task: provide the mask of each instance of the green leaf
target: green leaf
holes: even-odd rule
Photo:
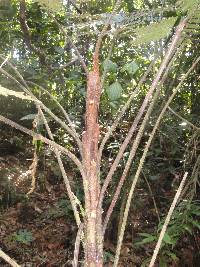
[[[188,11],[190,12],[197,8],[198,8],[198,6],[200,3],[200,1],[198,0],[180,0],[178,1],[177,2],[177,6],[179,10],[184,12]]]
[[[199,209],[195,209],[190,212],[195,215],[200,216],[200,210]]]
[[[172,239],[166,232],[163,238],[163,240],[165,243],[174,245],[175,243],[173,239],[172,241]]]
[[[145,237],[151,237],[153,235],[146,233],[139,233],[140,236]]]
[[[103,66],[103,67],[106,72],[116,72],[118,67],[118,65],[110,60],[108,59],[104,61]]]
[[[57,53],[62,54],[66,51],[62,48],[63,47],[56,46],[54,48]]]
[[[134,243],[135,246],[140,246],[147,243],[150,243],[156,240],[156,236],[150,235],[152,234],[144,233],[139,233],[140,236],[144,236],[145,238],[140,241]]]
[[[139,66],[133,61],[131,62],[126,64],[122,69],[123,72],[126,71],[131,75],[136,74],[134,73],[138,70]]]
[[[173,261],[177,261],[178,259],[178,258],[175,253],[173,253],[169,251],[168,253],[167,251],[167,255],[171,257]]]
[[[112,108],[116,109],[117,108],[117,104],[115,102],[111,102],[109,103]]]
[[[141,267],[145,267],[149,266],[149,265],[151,258],[146,258],[148,259],[145,259],[142,263]]]
[[[192,224],[200,230],[200,226],[199,222],[192,220],[192,222],[191,220]]]
[[[120,98],[122,93],[122,89],[123,91],[121,84],[117,81],[115,82],[108,87],[106,91],[108,96],[111,101],[114,101]]]
[[[31,232],[25,229],[23,230],[19,230],[17,234],[16,232],[13,236],[13,239],[18,242],[25,244],[27,244],[27,245],[34,240],[34,239]]]
[[[167,263],[165,257],[160,257],[159,262],[159,267],[167,267]]]
[[[137,242],[134,243],[135,246],[140,246],[145,244],[150,243],[154,241],[155,241],[155,236],[151,236],[147,238],[145,238],[141,241]]]
[[[136,33],[135,39],[133,42],[134,45],[140,45],[144,43],[148,44],[149,43],[152,41],[157,41],[161,39],[161,38],[165,38],[170,32],[177,18],[176,17],[173,17],[169,18],[157,23],[153,23],[147,26],[143,26],[135,30],[135,35]]]
[[[192,229],[189,225],[185,224],[184,223],[183,228],[192,235]]]

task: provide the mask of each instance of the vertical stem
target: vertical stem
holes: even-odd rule
[[[85,255],[85,266],[102,266],[102,260],[103,256],[102,246],[98,246],[102,241],[101,212],[98,211],[98,199],[100,190],[99,175],[98,147],[99,135],[98,112],[100,97],[100,78],[98,65],[94,65],[93,70],[89,73],[87,83],[86,113],[85,118],[85,131],[83,134],[83,163],[86,176],[85,201],[86,212],[85,225],[86,248]]]
[[[184,184],[188,175],[188,173],[187,171],[184,175],[182,180],[177,191],[175,196],[168,213],[161,231],[160,234],[159,238],[156,245],[149,267],[153,267],[160,249],[162,242],[163,239],[167,229],[167,227],[169,223],[173,212],[175,208],[177,202],[183,189]]]

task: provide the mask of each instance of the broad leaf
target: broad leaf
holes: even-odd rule
[[[118,67],[118,65],[110,60],[109,61],[108,59],[104,61],[103,66],[104,70],[107,72],[116,72]]]
[[[172,241],[172,239],[166,232],[163,238],[163,241],[168,244],[174,245],[175,243],[173,239]]]
[[[138,70],[139,66],[133,61],[131,62],[126,64],[122,69],[122,71],[126,71],[131,75],[136,74],[134,73]]]
[[[122,93],[122,89],[123,91],[121,84],[117,81],[115,82],[108,87],[106,91],[108,96],[111,101],[114,101],[120,98]]]

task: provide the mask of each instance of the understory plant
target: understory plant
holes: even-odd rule
[[[77,132],[78,126],[74,124],[70,116],[54,96],[50,94],[46,88],[31,81],[26,81],[8,56],[0,55],[1,63],[0,72],[18,85],[21,91],[12,90],[0,85],[0,94],[4,97],[15,97],[25,101],[29,101],[35,105],[37,113],[33,121],[33,130],[29,129],[0,114],[0,121],[31,136],[36,146],[32,163],[30,169],[32,176],[32,184],[28,194],[32,193],[35,189],[38,158],[37,148],[38,142],[43,142],[50,147],[56,158],[65,183],[67,194],[71,204],[78,229],[74,251],[73,267],[78,266],[78,261],[80,246],[82,246],[84,253],[84,266],[91,267],[99,267],[103,266],[104,239],[107,226],[120,195],[124,183],[131,167],[152,113],[159,99],[163,100],[162,108],[153,123],[146,142],[129,190],[117,243],[116,253],[114,259],[114,267],[118,266],[123,239],[131,202],[136,185],[140,177],[145,160],[153,139],[166,112],[177,94],[185,85],[188,78],[198,65],[200,57],[195,57],[185,72],[180,73],[177,84],[171,87],[171,91],[163,93],[164,84],[173,68],[176,68],[182,54],[188,53],[190,37],[187,32],[196,17],[195,11],[199,6],[199,1],[194,1],[193,5],[189,5],[190,1],[182,1],[181,5],[176,5],[177,11],[172,17],[167,12],[167,16],[163,15],[160,21],[142,22],[142,26],[139,22],[135,27],[127,19],[127,24],[117,24],[114,19],[119,13],[122,2],[118,0],[111,11],[101,23],[101,31],[97,34],[96,43],[91,45],[92,53],[91,61],[82,56],[78,47],[60,22],[57,14],[62,6],[62,1],[38,1],[42,11],[59,30],[70,47],[72,54],[75,54],[82,67],[86,86],[84,119],[84,129],[80,128]],[[122,94],[122,88],[116,76],[111,74],[117,67],[115,63],[111,61],[112,49],[119,41],[126,42],[127,36],[131,36],[134,47],[146,45],[164,39],[160,50],[150,64],[135,87],[129,94],[126,101],[120,107],[116,113],[117,100]],[[107,173],[102,178],[102,156],[107,143],[131,105],[136,101],[136,95],[143,90],[143,97],[138,109],[136,110],[127,132]],[[43,49],[36,47],[31,38],[30,30],[26,20],[27,12],[26,0],[21,0],[19,4],[19,15],[22,34],[28,48],[35,53],[43,64],[50,64]],[[65,155],[73,162],[80,173],[84,195],[84,202],[81,202],[72,190],[63,162]],[[112,125],[106,127],[106,131],[102,134],[99,114],[101,101],[105,96],[105,92],[116,112]],[[76,146],[78,153],[73,152],[70,147],[62,145],[57,142],[49,123],[47,117],[51,117],[71,138]],[[127,149],[129,153],[107,210],[103,210],[104,201],[108,189]],[[163,238],[166,240],[166,229],[188,174],[186,173],[162,229],[154,255],[149,266],[153,266],[160,248]],[[48,95],[55,103],[64,116],[62,120],[34,93],[33,88]],[[108,35],[112,43],[105,62],[101,64],[101,54],[103,42]],[[129,75],[139,70],[139,66],[131,60],[120,71]],[[20,266],[1,250],[0,256],[13,266]],[[38,132],[38,127],[41,123],[45,126],[46,136]],[[111,85],[106,86],[106,80],[108,73],[114,81]],[[8,72],[12,70],[13,75]]]

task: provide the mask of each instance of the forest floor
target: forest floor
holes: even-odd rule
[[[66,193],[64,185],[55,166],[52,169],[54,159],[48,158],[46,165],[40,164],[36,177],[37,181],[37,186],[33,193],[27,197],[26,193],[30,190],[31,182],[31,178],[29,168],[32,162],[33,152],[31,141],[27,142],[26,150],[13,147],[11,140],[4,136],[1,143],[0,162],[0,174],[1,178],[0,185],[0,248],[13,258],[24,267],[42,267],[71,266],[73,255],[75,236],[77,229]],[[131,211],[125,239],[121,253],[121,259],[119,267],[142,266],[144,260],[151,257],[156,242],[151,242],[139,247],[133,245],[138,239],[138,233],[150,233],[155,231],[158,221],[151,195],[142,188],[138,188],[137,193],[140,198],[140,207]],[[195,239],[196,244],[186,236],[176,248],[177,254],[177,260],[167,264],[159,262],[156,266],[189,267],[200,267],[200,262],[195,264],[194,257],[196,247],[200,247],[200,238]],[[105,266],[112,266],[113,257],[115,252],[117,231],[116,220],[110,224],[105,245]],[[4,261],[0,259],[0,266],[8,266]],[[165,196],[170,196],[174,192],[168,191]],[[119,215],[116,218],[119,223]]]

